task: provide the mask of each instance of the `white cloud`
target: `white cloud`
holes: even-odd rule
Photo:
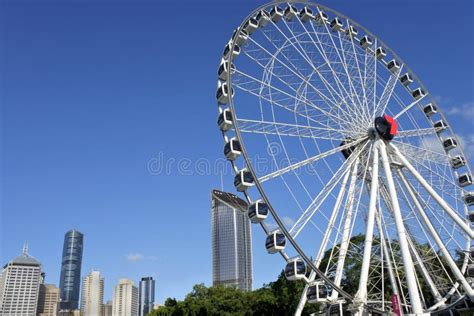
[[[457,135],[465,154],[469,160],[474,158],[474,134],[468,134],[463,136]]]
[[[474,119],[474,102],[471,101],[460,105],[446,106],[442,107],[443,112],[447,115],[452,115],[461,116],[463,119],[470,120]]]
[[[125,256],[127,260],[128,261],[132,262],[136,262],[140,261],[144,259],[144,255],[140,253],[130,253]]]
[[[295,222],[294,221],[292,218],[285,216],[282,217],[282,222],[283,222],[285,226],[289,227],[293,226]]]

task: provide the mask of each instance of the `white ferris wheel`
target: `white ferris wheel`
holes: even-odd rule
[[[455,303],[470,301],[474,296],[474,249],[470,246],[474,235],[474,196],[471,172],[460,142],[432,95],[408,66],[378,38],[353,20],[327,7],[307,2],[272,2],[257,8],[237,27],[225,49],[218,72],[217,102],[219,111],[218,124],[225,141],[224,153],[235,171],[234,186],[249,200],[249,220],[260,225],[266,235],[265,247],[269,253],[279,253],[286,262],[285,275],[290,280],[304,280],[306,285],[295,313],[299,316],[306,304],[320,303],[327,313],[384,314],[388,313],[422,315],[436,313]]]

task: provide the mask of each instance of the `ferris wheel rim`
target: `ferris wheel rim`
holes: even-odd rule
[[[241,136],[241,132],[237,123],[236,112],[234,106],[234,96],[230,93],[228,105],[231,110],[231,114],[234,122],[236,122],[235,127],[235,134],[242,144],[242,153],[247,170],[252,174],[256,186],[263,200],[268,204],[270,212],[275,220],[280,230],[305,262],[315,272],[321,272],[321,278],[331,284],[331,280],[325,280],[325,276],[312,262],[306,255],[306,253],[302,250],[286,228],[275,209],[274,209],[270,200],[267,196],[254,170],[245,146],[243,144],[244,137]],[[283,4],[296,4],[311,5],[332,13],[339,17],[346,18],[351,24],[356,26],[375,39],[400,62],[405,66],[416,81],[429,95],[432,101],[438,108],[440,116],[447,122],[446,118],[435,100],[417,76],[391,48],[365,28],[350,18],[334,10],[324,6],[306,1],[276,1],[261,6],[248,15],[243,21],[237,30],[240,30],[248,19],[256,15],[259,11],[274,5]],[[336,286],[332,287],[343,296],[350,300],[354,298],[348,293]],[[230,91],[232,91],[232,81],[230,70],[227,75],[227,83]],[[457,135],[452,129],[451,125],[447,124],[452,135],[457,139]],[[460,152],[466,157],[461,144],[458,139]],[[233,58],[232,52],[229,56],[229,64],[232,64]],[[463,268],[464,271],[467,266],[467,257],[465,257]],[[247,192],[243,192],[249,202],[252,202]],[[262,222],[264,230],[267,235],[269,231]],[[466,167],[470,173],[471,170],[468,161]],[[234,51],[235,42],[233,40],[231,51]],[[234,162],[231,162],[236,171]],[[467,212],[466,207],[463,211]],[[372,309],[369,305],[367,308]],[[285,260],[289,260],[284,256]]]

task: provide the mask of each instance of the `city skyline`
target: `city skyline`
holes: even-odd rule
[[[222,158],[222,140],[217,134],[214,88],[217,68],[223,48],[234,29],[256,5],[250,1],[223,4],[185,2],[179,19],[161,14],[162,10],[175,10],[171,4],[154,4],[144,1],[138,6],[102,3],[85,6],[52,2],[48,4],[3,3],[8,34],[4,36],[6,62],[4,111],[2,115],[3,189],[1,258],[2,264],[16,256],[24,241],[28,240],[47,275],[48,283],[59,284],[63,235],[68,228],[77,229],[86,235],[82,271],[100,270],[105,275],[104,301],[111,299],[112,288],[120,278],[126,277],[138,282],[142,276],[152,276],[158,283],[155,300],[162,302],[168,297],[183,298],[196,283],[212,283],[209,215],[209,190],[220,185],[220,173],[213,170]],[[471,121],[473,62],[469,55],[474,45],[458,29],[472,29],[472,4],[460,1],[427,6],[425,2],[412,3],[404,2],[376,4],[371,1],[354,3],[331,1],[326,4],[352,17],[385,41],[413,68],[421,79],[437,96],[456,132],[462,136],[470,159],[474,157],[474,138]],[[281,258],[266,255],[262,231],[253,232],[254,289],[273,280],[284,266]],[[224,190],[234,192],[230,167],[224,162]],[[439,22],[446,18],[446,11],[458,17],[441,26]],[[456,46],[441,44],[440,38],[449,38]],[[195,264],[187,265],[188,257],[195,258]],[[178,282],[174,276],[179,272],[183,274]]]

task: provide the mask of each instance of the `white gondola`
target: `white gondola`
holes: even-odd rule
[[[451,165],[453,169],[458,169],[466,165],[467,163],[466,159],[462,156],[461,155],[457,155],[453,157],[450,160]]]
[[[306,266],[302,259],[298,258],[292,258],[294,259],[290,259],[285,268],[284,272],[287,279],[287,280],[292,281],[300,280],[304,278],[306,274]]]
[[[330,26],[333,31],[337,31],[341,29],[343,25],[342,22],[337,18],[339,17],[336,17],[331,21]]]
[[[322,303],[327,302],[327,299],[331,291],[331,288],[326,285],[324,281],[316,281],[311,283],[308,287],[306,294],[306,296],[308,303]]]
[[[270,12],[270,17],[272,21],[276,23],[276,22],[280,21],[284,14],[284,10],[278,6],[274,6]]]
[[[248,215],[251,222],[254,223],[258,223],[266,219],[268,215],[269,210],[268,205],[261,200],[257,200],[257,201],[249,205],[248,211]]]
[[[406,73],[399,78],[399,79],[402,85],[406,87],[407,86],[412,83],[413,83],[413,79],[409,73]]]
[[[372,45],[373,43],[372,39],[368,36],[367,35],[363,37],[360,41],[360,43],[361,47],[365,49]]]
[[[458,177],[458,184],[460,187],[464,187],[468,186],[472,184],[472,176],[466,172]]]
[[[239,141],[234,137],[227,142],[224,147],[224,154],[228,160],[234,160],[240,156],[242,152],[241,146]]]
[[[328,21],[328,17],[326,13],[322,11],[319,11],[315,16],[314,18],[316,23],[319,25],[323,25],[322,24],[327,22]]]
[[[267,252],[273,254],[285,249],[286,244],[286,240],[285,235],[278,231],[274,231],[274,232],[269,233],[266,238],[265,245]]]
[[[300,17],[301,21],[306,23],[308,21],[312,18],[314,17],[311,9],[307,7],[304,7],[300,12]]]
[[[289,21],[291,21],[294,17],[298,15],[298,10],[294,6],[290,4],[286,9],[284,13],[284,17]]]
[[[229,43],[225,48],[223,54],[223,58],[227,60],[228,60],[232,46],[232,44],[230,41]],[[240,53],[240,48],[237,44],[236,46],[235,44],[234,49],[232,52],[232,57],[235,59]]]
[[[387,54],[385,50],[381,47],[378,47],[375,52],[375,55],[378,60],[380,60],[384,58]]]
[[[216,94],[216,98],[219,104],[227,104],[229,101],[229,89],[227,83],[223,83],[220,87],[218,87]],[[232,88],[232,96],[234,95],[233,90]]]
[[[254,185],[254,180],[252,175],[248,170],[244,169],[240,171],[239,171],[234,178],[234,185],[239,192],[243,192]]]
[[[387,63],[387,67],[392,73],[396,73],[400,68],[401,67],[399,63],[399,62],[394,59],[392,59]]]
[[[421,98],[426,95],[425,91],[420,88],[416,88],[418,89],[413,90],[411,94],[412,94],[412,95],[415,100],[419,100]]]
[[[444,131],[448,128],[448,126],[443,120],[439,120],[433,124],[433,126],[438,134]]]
[[[220,129],[224,132],[228,131],[229,129],[233,127],[232,115],[230,111],[230,109],[226,109],[222,111],[218,117],[217,123]]]
[[[218,75],[219,79],[225,81],[227,78],[229,68],[228,66],[228,62],[224,60],[223,60],[220,65],[218,71]],[[235,70],[235,68],[234,64],[231,64],[231,72],[232,74]]]
[[[467,276],[470,277],[474,277],[474,264],[469,264],[467,268]]]
[[[270,15],[267,11],[263,10],[260,10],[257,15],[256,18],[256,19],[258,23],[259,27],[265,27],[268,23],[270,20]]]
[[[350,25],[349,25],[346,31],[346,35],[350,36],[348,37],[353,37],[357,36],[358,32],[356,28],[354,26]]]
[[[254,18],[250,18],[250,19],[246,21],[243,27],[243,30],[247,32],[247,34],[251,35],[253,33],[257,30],[259,25],[256,19]]]
[[[237,34],[238,29],[236,29],[233,34],[232,39],[239,47],[243,45],[248,39],[248,35],[246,31],[244,30],[240,30]]]
[[[469,206],[473,206],[474,204],[474,191],[472,192],[468,192],[463,195],[463,201]],[[474,256],[473,257],[474,259]]]
[[[457,147],[457,142],[454,138],[450,137],[443,140],[443,148],[444,148],[446,152]]]
[[[427,117],[431,117],[433,115],[437,113],[437,109],[436,106],[431,103],[430,103],[424,107],[423,110],[423,111]]]

